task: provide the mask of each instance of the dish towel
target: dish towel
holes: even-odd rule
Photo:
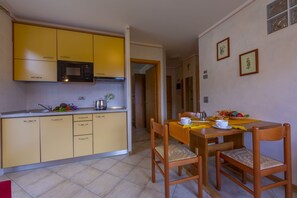
[[[239,129],[244,131],[248,131],[247,130],[244,126],[235,125],[231,125],[233,129]]]
[[[184,125],[183,128],[187,128],[196,129],[207,128],[210,126],[204,125]]]

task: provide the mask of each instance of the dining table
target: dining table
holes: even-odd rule
[[[220,194],[209,183],[209,168],[208,166],[209,162],[209,158],[215,155],[216,150],[226,150],[240,148],[244,147],[244,132],[251,132],[253,127],[264,128],[279,126],[282,124],[273,122],[247,118],[237,119],[228,119],[229,127],[225,129],[221,129],[215,126],[215,119],[209,118],[205,121],[201,121],[197,119],[193,119],[191,125],[181,125],[178,120],[172,120],[167,122],[169,126],[169,132],[170,136],[177,140],[181,143],[188,145],[191,150],[202,157],[202,174],[204,189],[213,197],[220,197]],[[218,143],[209,143],[209,138],[216,138],[217,136],[221,141]],[[191,166],[190,172],[194,171],[195,173],[195,168]]]

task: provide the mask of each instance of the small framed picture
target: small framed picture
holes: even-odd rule
[[[217,43],[217,61],[224,59],[230,56],[230,39],[229,37]]]
[[[250,51],[239,55],[240,69],[240,76],[241,76],[258,73],[258,49],[257,49]]]

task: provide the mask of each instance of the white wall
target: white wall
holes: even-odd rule
[[[201,102],[204,96],[209,96],[209,104],[201,103],[201,109],[205,109],[208,114],[213,114],[216,110],[223,109],[234,109],[248,113],[254,118],[283,123],[288,121],[292,126],[292,138],[293,184],[297,185],[297,156],[294,152],[297,148],[297,108],[296,104],[297,98],[297,82],[296,78],[297,74],[297,24],[288,27],[284,29],[271,34],[267,35],[266,5],[272,2],[272,0],[263,0],[259,1],[255,1],[247,7],[227,20],[223,23],[204,35],[199,40],[200,73],[201,91]],[[240,77],[239,74],[239,54],[252,50],[258,48],[259,50],[259,73]],[[216,59],[216,43],[230,36],[231,57],[218,61]],[[278,159],[282,159],[282,145],[278,142],[272,146],[267,144],[263,144],[263,152]],[[251,137],[248,133],[245,137],[245,142],[249,147],[251,144]],[[204,70],[208,71],[209,78],[204,80],[201,78]]]
[[[166,118],[166,89],[165,85],[166,81],[166,67],[165,54],[164,49],[160,46],[156,46],[143,44],[135,43],[131,43],[130,54],[131,58],[136,59],[160,61],[160,65],[161,85],[160,93],[161,99],[160,104],[161,110],[160,115],[161,113],[161,117],[159,121],[163,122]]]
[[[25,92],[24,88],[23,83],[15,82],[12,80],[13,76],[13,69],[12,52],[13,48],[12,39],[12,25],[11,18],[4,12],[0,9],[0,112],[12,111],[21,109],[25,108]]]

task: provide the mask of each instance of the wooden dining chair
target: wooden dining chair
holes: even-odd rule
[[[257,198],[261,197],[261,192],[275,187],[281,186],[285,185],[285,198],[292,198],[292,184],[291,149],[290,124],[284,124],[283,126],[261,129],[253,127],[252,132],[253,150],[251,151],[245,148],[236,149],[227,151],[216,151],[216,165],[217,185],[217,189],[220,190],[221,188],[221,173],[227,177]],[[283,162],[281,162],[260,154],[260,141],[277,141],[279,140],[283,140],[283,148],[284,158]],[[245,173],[253,175],[253,189],[251,189],[246,186],[241,182],[230,175],[226,172],[221,169],[221,159],[230,164],[235,166],[240,169],[244,172],[243,177],[245,177]],[[261,185],[261,177],[272,175],[280,172],[284,172],[284,178],[279,181],[265,186]]]
[[[165,197],[168,198],[170,197],[170,185],[173,185],[191,180],[198,180],[198,197],[202,198],[202,164],[201,160],[202,160],[201,156],[198,156],[184,146],[180,144],[168,144],[168,124],[162,125],[154,121],[154,119],[151,119],[151,137],[152,167],[152,181],[154,184],[156,180],[155,171],[155,165],[159,170],[164,177],[165,191]],[[191,176],[187,176],[176,180],[170,180],[169,175],[169,170],[174,167],[178,167],[178,175],[181,176],[182,174],[182,166],[191,164],[197,167],[197,174]],[[156,146],[155,141],[156,134],[163,138],[163,144]],[[160,164],[163,164],[163,170],[160,165]]]
[[[196,113],[194,112],[185,112],[181,113],[178,113],[178,118],[180,119],[182,117],[196,118]],[[212,143],[218,144],[219,143],[219,139],[216,137],[214,138],[209,138],[208,141],[209,144]]]

